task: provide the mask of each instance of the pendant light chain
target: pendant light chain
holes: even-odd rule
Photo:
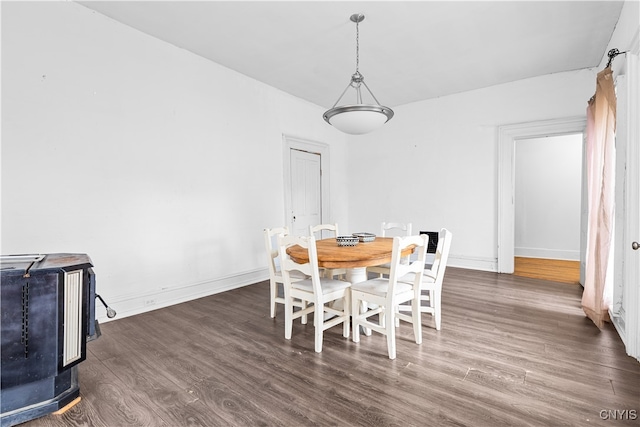
[[[360,85],[363,81],[364,77],[359,71],[359,22],[365,18],[361,15],[353,15],[352,20],[356,25],[356,68],[355,72],[352,76],[351,82],[351,86],[359,90]],[[359,103],[361,101],[361,96],[358,94],[357,98]]]
[[[356,74],[359,74],[359,22],[356,22]]]

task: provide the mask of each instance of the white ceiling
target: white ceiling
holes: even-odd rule
[[[621,1],[469,1],[334,1],[81,1],[83,5],[141,31],[279,89],[327,108],[333,106],[355,72],[355,24],[348,19],[354,13],[364,13],[365,19],[360,25],[360,71],[378,100],[389,107],[541,75],[599,66],[622,9]]]

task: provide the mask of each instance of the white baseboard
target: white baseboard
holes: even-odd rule
[[[117,313],[117,317],[110,319],[106,317],[106,312],[100,304],[96,304],[96,319],[102,323],[147,312],[192,300],[216,294],[263,281],[269,278],[268,269],[264,268],[226,277],[219,278],[199,283],[163,289],[158,292],[150,292],[110,297],[108,303]]]
[[[117,317],[110,319],[106,317],[106,312],[100,304],[96,304],[96,317],[99,322],[103,323],[143,313],[230,290],[268,280],[269,276],[268,269],[264,268],[230,276],[193,284],[163,289],[161,291],[132,294],[109,297],[108,303],[117,313]],[[468,269],[497,272],[497,258],[470,257],[450,254],[448,262],[449,266]]]
[[[554,259],[561,260],[580,261],[580,251],[564,250],[560,250],[541,248],[533,248],[515,247],[514,252],[515,256],[531,258]]]
[[[450,254],[448,260],[448,266],[469,269],[494,272],[497,272],[497,258],[472,257],[456,255]]]

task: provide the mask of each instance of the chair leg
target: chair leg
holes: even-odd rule
[[[275,319],[276,315],[276,302],[277,292],[278,290],[277,283],[273,281],[270,281],[270,317]]]
[[[352,341],[356,343],[359,342],[360,334],[360,326],[358,323],[360,312],[360,307],[361,305],[359,300],[351,295],[351,303],[352,325]]]
[[[436,291],[433,296],[434,296],[433,304],[434,310],[434,314],[436,330],[440,331],[441,327],[441,293]]]
[[[306,314],[301,316],[301,324],[306,325],[307,323],[307,316]],[[307,303],[305,300],[301,300],[301,309],[303,310],[307,308]]]
[[[415,297],[412,301],[412,320],[415,340],[417,344],[422,344],[422,327],[421,320],[420,299]]]
[[[292,298],[285,296],[285,339],[290,340],[292,335],[293,313],[293,307]]]
[[[360,301],[359,313],[366,313],[366,312],[368,309],[368,305],[366,301]],[[372,330],[363,326],[363,331],[366,336],[371,336],[372,332]]]
[[[395,323],[394,316],[392,313],[390,321],[386,322],[386,334],[388,350],[389,358],[394,360],[396,357],[396,352],[395,329]]]
[[[351,302],[351,298],[350,291],[348,288],[344,295],[343,302],[344,319],[343,322],[343,337],[347,338],[349,337],[351,316],[350,317]]]
[[[315,343],[315,351],[319,353],[322,352],[323,337],[324,309],[324,304],[318,304],[316,300],[314,314]]]

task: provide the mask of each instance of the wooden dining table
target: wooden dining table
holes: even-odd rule
[[[358,283],[367,280],[366,267],[375,266],[391,262],[392,257],[393,241],[393,237],[376,237],[374,241],[370,242],[360,242],[354,246],[338,246],[336,238],[329,238],[316,241],[318,264],[319,267],[336,269],[343,268],[347,270],[347,280],[352,283]],[[309,262],[307,250],[297,245],[295,245],[287,249],[288,255],[297,263],[303,264]],[[408,256],[413,252],[413,247],[409,247],[401,253],[403,257]]]
[[[391,262],[393,249],[393,237],[377,237],[371,242],[359,242],[354,246],[338,246],[336,238],[321,239],[316,241],[318,266],[326,268],[346,268],[346,280],[353,284],[362,282],[368,279],[366,267],[375,266]],[[303,264],[309,262],[308,251],[297,245],[287,248],[287,253],[296,263]],[[402,253],[402,257],[408,256],[412,254],[414,247],[409,245]],[[371,335],[371,330],[363,327],[362,331],[367,336]],[[365,302],[362,302],[361,311],[366,311]]]

